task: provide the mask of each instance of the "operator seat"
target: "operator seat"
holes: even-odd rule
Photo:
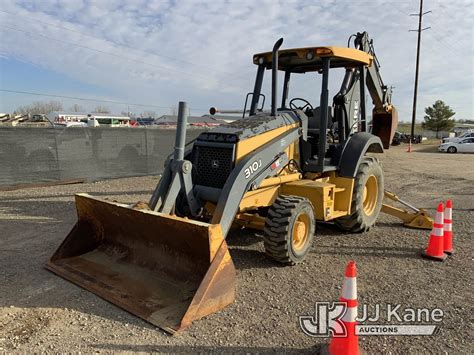
[[[321,112],[320,107],[316,107],[316,108],[312,110],[312,115],[308,117],[308,134],[314,137],[319,135],[319,133],[321,125]],[[330,128],[332,121],[333,123],[334,117],[334,110],[332,106],[328,106],[328,123],[327,128]]]
[[[305,163],[303,169],[306,172],[319,172],[319,159],[318,159],[320,135],[321,121],[321,112],[320,107],[316,107],[316,108],[307,113],[308,119],[308,141],[310,148],[307,154],[309,159]],[[327,160],[325,164],[326,168],[331,168],[331,159],[335,148],[330,143],[327,147],[326,155],[322,158]],[[332,106],[328,106],[328,118],[327,129],[330,128],[334,120],[334,110]],[[322,139],[326,139],[326,144],[328,141],[328,135],[324,134]],[[337,167],[333,166],[334,170]]]

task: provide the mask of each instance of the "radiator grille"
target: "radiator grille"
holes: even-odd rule
[[[195,169],[195,180],[196,184],[210,187],[221,188],[223,187],[233,167],[233,149],[230,148],[199,146],[195,146],[195,159],[194,163]]]

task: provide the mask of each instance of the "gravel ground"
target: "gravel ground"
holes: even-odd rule
[[[412,307],[432,308],[439,307],[445,312],[438,335],[424,337],[388,336],[367,336],[360,339],[361,347],[370,353],[391,352],[395,353],[426,352],[472,353],[472,234],[474,230],[474,155],[437,154],[432,146],[416,146],[413,154],[406,153],[406,146],[390,149],[382,158],[386,179],[386,187],[416,205],[427,209],[433,214],[438,202],[452,197],[454,204],[455,254],[442,264],[419,258],[418,253],[427,243],[429,232],[403,228],[394,217],[382,215],[376,227],[366,234],[356,235],[342,234],[330,225],[318,225],[314,245],[306,261],[296,267],[280,267],[263,255],[263,242],[258,234],[247,231],[235,231],[227,238],[237,271],[237,300],[226,309],[196,322],[180,335],[173,337],[92,294],[46,271],[42,266],[66,235],[76,219],[72,195],[77,192],[86,192],[127,202],[147,200],[156,182],[154,177],[118,179],[94,183],[0,192],[0,352],[192,352],[314,352],[327,338],[311,338],[300,331],[297,315],[314,314],[315,301],[335,301],[339,298],[345,264],[352,259],[357,261],[359,302],[372,306],[376,304],[402,304],[401,308]]]

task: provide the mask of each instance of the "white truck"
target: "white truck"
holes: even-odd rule
[[[474,138],[474,129],[468,129],[468,130],[461,134],[460,136],[454,137],[443,138],[443,143],[453,142],[453,143],[462,141],[463,139],[468,138]]]

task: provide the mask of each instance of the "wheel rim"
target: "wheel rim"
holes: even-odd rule
[[[309,236],[310,226],[310,219],[308,215],[302,212],[297,218],[293,226],[292,237],[292,243],[294,251],[299,251],[303,249],[307,242]]]
[[[370,175],[367,180],[364,187],[363,200],[363,209],[365,214],[369,216],[374,212],[378,197],[378,183],[377,179],[374,175]]]

